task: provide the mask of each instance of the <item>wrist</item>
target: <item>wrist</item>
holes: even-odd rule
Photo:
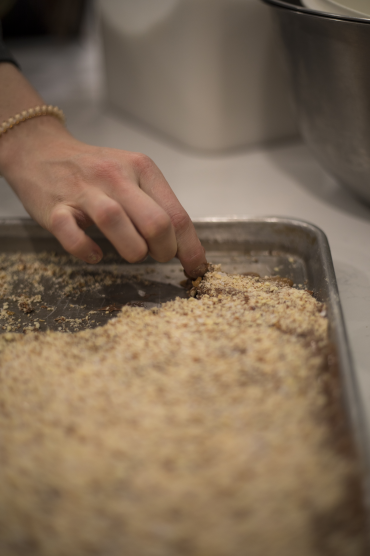
[[[42,115],[22,122],[16,125],[0,136],[0,173],[7,177],[7,175],[12,173],[13,168],[17,168],[22,165],[22,161],[27,161],[27,157],[34,157],[37,152],[44,148],[50,147],[50,142],[63,141],[63,139],[72,138],[62,122],[53,115]]]

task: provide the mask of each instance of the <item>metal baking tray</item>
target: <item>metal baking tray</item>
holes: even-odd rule
[[[370,461],[369,436],[349,349],[330,250],[326,235],[319,229],[306,221],[273,218],[212,218],[195,221],[195,226],[200,239],[206,250],[208,260],[213,263],[221,263],[224,271],[235,273],[255,272],[263,277],[278,275],[291,280],[296,287],[312,290],[315,297],[326,305],[330,328],[330,335],[337,359],[341,378],[344,401],[363,468],[365,504],[369,515],[370,501],[370,483],[369,479]],[[131,265],[120,258],[112,246],[95,227],[87,231],[102,248],[105,254],[102,262],[97,265],[88,265],[67,256],[62,261],[63,267],[69,269],[71,278],[80,276],[96,280],[103,275],[109,277],[93,289],[78,287],[66,294],[64,289],[44,278],[42,299],[43,305],[34,307],[31,315],[24,314],[15,303],[8,302],[9,309],[27,324],[35,318],[42,319],[40,330],[49,329],[68,331],[77,329],[59,317],[69,317],[72,323],[80,318],[78,328],[100,326],[115,315],[124,304],[139,305],[149,308],[179,296],[186,297],[188,292],[179,284],[184,278],[180,263],[176,259],[164,264],[149,259],[142,263]],[[0,220],[0,253],[65,253],[55,238],[30,219],[18,220]],[[15,288],[20,292],[25,291],[32,293],[32,285],[23,277],[20,269]],[[86,317],[92,310],[94,318],[87,321]],[[0,320],[0,333],[4,331]]]

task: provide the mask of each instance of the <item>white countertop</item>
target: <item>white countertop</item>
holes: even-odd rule
[[[243,152],[220,156],[200,156],[185,152],[160,139],[150,132],[122,119],[120,115],[109,111],[99,99],[101,88],[95,48],[85,49],[78,45],[67,48],[45,49],[38,45],[31,47],[12,47],[26,73],[48,102],[57,103],[65,110],[69,129],[80,139],[93,144],[144,152],[152,158],[162,170],[179,199],[192,218],[211,216],[282,216],[304,219],[318,226],[327,234],[332,252],[351,349],[370,428],[370,209],[325,174],[302,144],[298,142],[251,149]],[[4,180],[0,178],[0,217],[25,217],[25,211]],[[71,81],[64,79],[67,71]],[[60,63],[55,66],[56,58]]]

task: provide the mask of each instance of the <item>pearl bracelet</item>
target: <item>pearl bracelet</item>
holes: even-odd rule
[[[56,106],[48,105],[44,105],[42,106],[37,106],[34,108],[22,111],[22,112],[4,121],[0,126],[0,137],[10,129],[24,121],[40,116],[50,115],[58,118],[61,122],[65,123],[65,117],[63,111]]]

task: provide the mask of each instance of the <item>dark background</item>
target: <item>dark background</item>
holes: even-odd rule
[[[52,36],[61,39],[67,39],[77,37],[80,32],[84,14],[89,0],[4,0],[1,4],[2,13],[0,13],[4,38],[17,38],[37,36]]]

